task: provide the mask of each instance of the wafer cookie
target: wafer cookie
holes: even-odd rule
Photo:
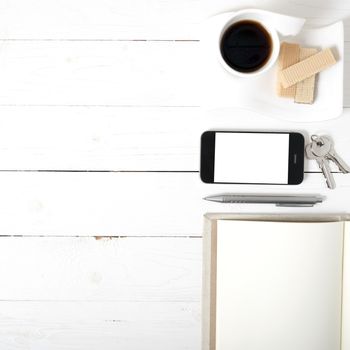
[[[277,84],[277,95],[281,97],[285,97],[294,98],[296,91],[296,85],[286,88],[284,88],[281,83],[280,72],[284,69],[292,65],[293,65],[299,61],[299,50],[300,48],[298,44],[283,42],[280,48],[280,53],[278,61]]]
[[[336,60],[333,55],[331,49],[328,48],[308,58],[285,69],[281,71],[280,77],[283,87],[287,88],[309,77],[318,73],[336,63]]]
[[[294,102],[299,103],[311,104],[314,100],[314,96],[315,86],[316,75],[313,75],[309,77],[293,86],[296,86],[296,90],[295,95]],[[302,61],[313,55],[317,54],[317,49],[313,48],[300,48],[300,61]]]

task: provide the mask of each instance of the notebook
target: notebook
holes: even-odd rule
[[[233,216],[207,215],[205,220],[204,245],[202,350],[350,350],[350,224],[347,217],[337,216],[296,217],[288,216]]]

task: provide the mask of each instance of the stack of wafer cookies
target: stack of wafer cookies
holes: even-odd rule
[[[301,48],[298,44],[283,42],[280,49],[280,54],[278,62],[277,85],[277,93],[279,97],[293,98],[296,103],[312,104],[314,102],[316,79],[316,75],[337,62],[330,48],[320,51],[314,48]]]

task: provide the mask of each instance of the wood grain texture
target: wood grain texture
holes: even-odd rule
[[[349,175],[335,174],[337,189],[332,191],[327,188],[322,174],[316,173],[306,174],[303,184],[296,186],[274,186],[242,185],[207,185],[200,182],[198,173],[83,173],[8,172],[0,174],[0,211],[2,215],[0,222],[0,235],[65,235],[114,236],[201,236],[204,212],[210,212],[291,213],[333,213],[346,212],[350,193]],[[202,200],[205,196],[221,192],[256,193],[323,194],[326,198],[325,202],[312,208],[277,208],[273,205],[251,205],[241,204],[223,205]]]
[[[102,0],[72,1],[66,0],[58,1],[32,0],[26,1],[16,0],[10,2],[2,1],[0,15],[0,33],[2,37],[16,39],[96,39],[100,40],[141,39],[189,39],[194,38],[197,26],[202,16],[201,2],[197,0],[180,0],[175,2],[170,0],[154,0],[150,2],[139,0],[118,1],[110,0]]]
[[[121,302],[20,302],[16,302],[0,302],[0,346],[2,350],[16,350],[20,349],[33,350],[95,350],[99,348],[106,350],[122,349],[127,350],[141,350],[148,349],[161,350],[165,349],[174,350],[200,350],[200,307],[199,302]]]
[[[198,80],[198,71],[196,63],[198,59],[198,43],[188,42],[127,42],[81,41],[45,42],[30,41],[26,42],[7,41],[1,42],[0,69],[0,105],[115,105],[119,106],[162,105],[198,105],[198,99],[196,95]]]
[[[190,302],[199,300],[201,275],[201,239],[175,238],[120,238],[54,237],[50,238],[34,237],[1,237],[0,242],[0,277],[1,283],[0,300],[64,300],[71,301],[78,300],[144,302],[154,301],[173,302]]]

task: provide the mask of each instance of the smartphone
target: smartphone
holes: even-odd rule
[[[239,131],[207,131],[202,134],[201,139],[201,153],[200,176],[202,181],[206,183],[247,184],[274,184],[279,185],[286,184],[290,185],[299,184],[303,181],[304,171],[304,145],[305,141],[302,134],[293,132],[261,132]]]

